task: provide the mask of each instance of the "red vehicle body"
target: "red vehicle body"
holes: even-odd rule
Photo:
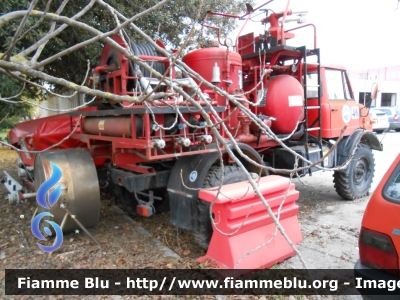
[[[355,276],[370,280],[395,280],[397,283],[400,279],[400,224],[399,220],[400,210],[400,154],[399,154],[383,177],[381,181],[372,195],[367,205],[362,221],[362,225],[359,240],[359,249],[360,257],[355,266]],[[367,299],[379,299],[383,296],[363,295]],[[385,295],[385,299],[398,299],[398,294],[391,297]],[[383,291],[375,290],[376,294],[379,295]],[[363,289],[358,290],[363,294]]]
[[[235,95],[241,105],[247,108],[293,151],[313,162],[317,161],[334,146],[345,126],[343,138],[319,165],[326,167],[342,166],[351,156],[356,159],[347,167],[334,172],[335,189],[344,199],[354,199],[364,196],[370,187],[374,171],[374,162],[371,149],[382,150],[381,144],[372,132],[367,110],[356,102],[345,69],[337,66],[321,66],[318,48],[295,47],[286,45],[286,39],[295,37],[291,30],[284,30],[278,21],[293,13],[289,11],[271,14],[260,21],[272,26],[259,37],[252,33],[239,37],[235,49],[225,46],[203,48],[190,52],[183,57],[183,63],[207,81],[213,83],[219,90],[207,85],[198,77],[192,78],[182,69],[183,77],[178,79],[161,41],[141,44],[129,40],[126,44],[118,34],[111,37],[117,43],[151,65],[159,73],[167,76],[191,95],[199,88],[203,96],[194,96],[197,105],[201,106],[207,115],[202,114],[198,108],[154,77],[147,69],[135,64],[107,43],[103,49],[99,66],[94,69],[93,86],[97,89],[114,94],[136,96],[146,93],[175,93],[173,97],[169,96],[150,102],[135,104],[98,99],[98,107],[92,107],[48,118],[22,123],[11,130],[9,136],[13,145],[28,150],[43,150],[60,138],[73,132],[69,139],[58,147],[62,153],[77,148],[87,148],[97,168],[99,179],[112,187],[118,199],[137,213],[146,216],[170,207],[172,224],[194,231],[200,244],[206,245],[211,230],[207,204],[198,199],[197,189],[218,184],[219,154],[214,138],[205,124],[209,118],[215,123],[220,119],[225,121],[217,127],[221,135],[228,140],[232,136],[243,153],[255,161],[279,169],[293,170],[295,156],[273,139],[267,129],[261,130],[252,119],[226,98],[226,94]],[[233,168],[227,168],[224,184],[245,180],[244,175],[225,153],[224,164]],[[246,160],[233,148],[234,153],[250,172],[262,174],[259,168]],[[209,12],[204,22],[210,14],[226,17],[249,19],[253,12],[261,9],[264,5],[241,16]],[[34,166],[34,155],[19,153],[24,165]],[[307,171],[298,171],[300,176],[317,171],[316,166]],[[317,63],[307,64],[308,57],[316,57]],[[299,167],[304,167],[308,164],[300,160]],[[96,182],[96,175],[88,174]],[[46,157],[46,153],[35,155]]]

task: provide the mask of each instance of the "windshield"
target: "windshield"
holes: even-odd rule
[[[400,203],[400,163],[398,163],[398,164],[394,171],[389,178],[389,179],[385,185],[383,191],[383,195],[385,199],[391,202],[398,203]]]
[[[328,100],[353,100],[353,96],[350,90],[347,77],[345,71],[341,70],[331,69],[326,69],[325,72],[326,81],[328,93]]]

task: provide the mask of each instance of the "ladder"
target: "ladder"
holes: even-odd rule
[[[305,101],[304,106],[304,120],[303,118],[304,130],[305,130],[302,139],[302,143],[305,148],[306,159],[309,160],[310,156],[309,143],[311,140],[318,145],[319,149],[311,152],[320,152],[319,160],[323,156],[322,141],[322,123],[321,100],[321,86],[320,63],[320,49],[308,49],[304,46],[302,47],[298,47],[297,50],[301,52],[303,57],[303,78],[304,97]],[[307,84],[307,56],[316,56],[317,60],[317,86],[312,86]],[[307,91],[308,87],[318,87],[317,100],[317,105],[313,106],[308,106]],[[313,119],[309,127],[309,110],[317,110],[317,118]],[[312,175],[311,167],[308,171],[310,176]],[[309,132],[312,132],[312,136],[310,136]],[[322,161],[322,167],[324,167],[324,163]]]

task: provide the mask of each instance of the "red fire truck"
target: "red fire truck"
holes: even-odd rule
[[[71,136],[54,149],[39,153],[19,152],[20,165],[34,181],[36,189],[50,176],[50,161],[58,165],[64,174],[62,180],[64,192],[59,202],[67,206],[86,227],[98,223],[100,204],[99,182],[110,187],[118,200],[126,206],[129,212],[148,217],[159,211],[170,210],[170,221],[178,227],[193,231],[196,239],[202,247],[207,247],[212,231],[208,204],[198,198],[198,189],[247,180],[245,174],[227,153],[227,148],[217,141],[211,130],[216,130],[223,137],[234,154],[253,176],[265,176],[272,173],[259,166],[275,168],[275,173],[284,175],[292,170],[299,155],[297,176],[311,174],[321,168],[345,167],[333,171],[334,187],[339,195],[348,201],[367,195],[374,173],[374,159],[371,149],[382,150],[382,146],[371,128],[371,124],[367,109],[356,102],[345,67],[320,65],[320,52],[315,43],[313,48],[289,46],[286,41],[294,37],[294,31],[309,25],[303,25],[286,31],[283,26],[290,15],[296,15],[293,11],[273,12],[264,5],[254,9],[248,5],[246,14],[240,16],[209,12],[202,25],[219,33],[219,29],[206,24],[209,15],[248,20],[256,11],[266,13],[259,23],[271,26],[259,36],[252,33],[240,36],[235,42],[230,39],[189,52],[172,67],[174,58],[161,41],[139,43],[116,34],[110,38],[126,51],[118,51],[114,45],[104,44],[99,65],[94,70],[91,86],[102,91],[118,95],[139,96],[160,94],[160,99],[140,103],[118,102],[99,97],[97,105],[71,112],[21,123],[9,132],[10,143],[20,149],[41,151],[58,142],[66,136]],[[63,210],[57,205],[51,208],[55,221],[62,222]],[[128,57],[129,52],[152,67],[154,73]],[[71,230],[75,224],[69,220],[63,230]],[[159,79],[155,74],[165,74],[165,81]],[[222,150],[223,180],[220,156]],[[309,163],[318,162],[307,170]]]

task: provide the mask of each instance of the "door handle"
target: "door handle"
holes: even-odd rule
[[[338,111],[338,109],[331,109],[331,111]]]

